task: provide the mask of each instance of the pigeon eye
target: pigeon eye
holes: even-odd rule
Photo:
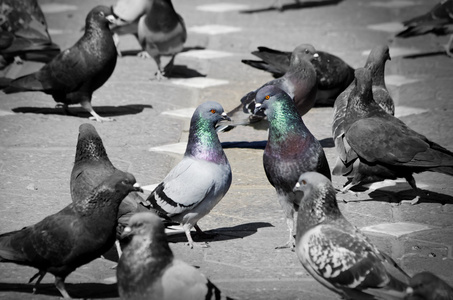
[[[267,95],[265,97],[266,100],[270,99],[270,97],[271,96]]]
[[[213,114],[217,113],[216,112],[216,110],[215,109],[211,109],[210,113],[211,112]]]
[[[309,52],[309,50],[307,49],[305,49],[305,53],[308,54]]]
[[[104,17],[104,13],[101,11],[100,13],[99,11],[99,16]]]
[[[304,180],[302,180],[301,183],[305,185],[306,184],[308,183]]]

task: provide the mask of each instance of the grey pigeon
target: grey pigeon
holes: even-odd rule
[[[233,124],[218,127],[217,132],[228,131],[238,125],[250,125],[257,129],[268,129],[262,124],[265,117],[264,115],[254,113],[255,103],[255,97],[258,91],[265,86],[274,85],[289,95],[294,101],[299,114],[302,116],[308,112],[313,106],[315,102],[317,90],[317,85],[316,72],[311,62],[319,58],[319,56],[314,47],[309,44],[302,44],[295,48],[291,56],[290,65],[289,70],[281,77],[270,81],[259,88],[250,92],[241,99],[241,104],[230,112],[228,113],[232,119]]]
[[[405,38],[432,33],[436,35],[444,35],[451,34],[448,43],[444,46],[447,56],[453,57],[451,50],[451,48],[453,41],[453,0],[442,0],[437,4],[427,13],[403,22],[403,24],[407,28],[395,35],[396,37]]]
[[[41,91],[52,96],[55,101],[63,104],[66,113],[69,113],[68,106],[79,103],[93,116],[89,119],[94,119],[99,122],[106,121],[112,121],[113,119],[99,116],[93,109],[91,105],[92,96],[93,92],[103,85],[108,79],[115,69],[117,58],[115,45],[109,28],[109,24],[113,17],[110,15],[111,9],[105,6],[97,6],[90,11],[86,18],[85,33],[74,46],[62,52],[37,72],[13,80],[10,84],[3,92],[8,93],[26,91]]]
[[[317,91],[316,100],[314,106],[333,106],[334,102],[338,95],[346,89],[354,79],[354,69],[340,58],[327,52],[317,51],[319,58],[311,61],[316,71],[317,81]],[[262,59],[262,61],[252,60],[242,60],[242,62],[255,68],[270,72],[276,78],[283,76],[289,69],[292,52],[286,52],[272,49],[265,47],[258,47],[258,51],[253,51],[252,54]]]
[[[453,176],[453,153],[441,146],[429,140],[424,136],[412,130],[405,124],[397,118],[386,112],[373,100],[370,71],[364,68],[360,68],[355,71],[356,80],[355,85],[349,96],[344,122],[344,141],[349,150],[343,160],[346,165],[359,162],[358,169],[351,181],[345,188],[346,189],[366,181],[379,181],[387,179],[405,178],[418,195],[412,202],[413,205],[419,200],[420,192],[417,188],[413,174],[426,171],[437,172]]]
[[[122,20],[117,28],[113,32],[120,32],[122,25],[128,27],[134,28],[136,22],[137,30],[136,36],[144,51],[138,54],[142,58],[152,57],[155,61],[158,68],[156,75],[159,80],[164,76],[170,74],[174,63],[175,56],[182,51],[185,42],[187,38],[187,33],[184,20],[175,10],[171,0],[140,0],[131,2],[126,0],[119,0],[113,8],[113,12]],[[170,62],[163,69],[161,65],[161,56],[171,56]],[[128,32],[134,32],[131,30],[125,30]]]
[[[372,166],[364,166],[357,157],[354,161],[346,161],[350,147],[345,139],[345,132],[344,123],[349,96],[355,85],[353,82],[342,94],[337,97],[334,107],[334,118],[332,126],[332,133],[335,143],[335,147],[338,154],[337,160],[332,172],[333,175],[345,176],[352,180],[359,173],[362,168],[375,168]],[[377,45],[371,51],[366,61],[365,68],[371,71],[372,88],[373,98],[386,112],[392,115],[394,114],[394,103],[385,85],[384,74],[386,61],[390,60],[389,49],[387,45]],[[371,177],[367,179],[363,178],[362,183],[372,182],[378,180]]]
[[[82,201],[91,193],[94,188],[118,170],[113,165],[108,157],[101,138],[95,128],[92,124],[85,123],[80,125],[74,164],[71,174],[70,183],[70,188],[72,200],[75,203]],[[135,213],[149,210],[144,204],[144,199],[136,192],[130,192],[121,203],[118,210],[118,215],[117,238],[121,235],[123,228],[128,225],[129,219]],[[117,248],[120,253],[120,248]]]
[[[329,289],[348,299],[381,299],[389,300],[404,299],[408,285],[409,277],[396,263],[390,256],[380,250],[356,227],[349,222],[342,214],[338,206],[336,198],[336,191],[328,178],[321,174],[314,172],[308,172],[301,175],[294,189],[300,206],[298,214],[296,244],[296,253],[304,268],[319,282]]]
[[[409,294],[404,300],[449,300],[453,299],[453,288],[449,285],[443,280],[430,272],[424,272],[415,274],[410,280],[410,287],[408,290]]]
[[[117,277],[119,294],[120,298],[125,300],[150,299],[172,300],[177,299],[230,299],[223,295],[219,289],[197,269],[181,260],[176,259],[168,244],[163,224],[157,216],[149,212],[135,214],[130,221],[130,225],[126,227],[123,236],[126,244],[117,268]]]
[[[188,143],[183,159],[176,165],[150,195],[147,200],[154,209],[160,212],[160,215],[182,224],[188,240],[188,245],[192,248],[194,244],[190,231],[193,226],[199,233],[203,233],[197,224],[200,219],[209,213],[227,192],[231,184],[232,176],[230,165],[215,131],[215,127],[219,121],[229,119],[220,104],[211,100],[198,106],[191,119]]]
[[[330,172],[329,165],[322,147],[318,140],[310,133],[296,109],[294,103],[288,95],[277,87],[270,85],[259,90],[256,96],[256,110],[262,110],[266,114],[269,124],[269,132],[268,141],[263,154],[263,163],[267,178],[271,184],[276,190],[277,194],[277,198],[284,211],[289,231],[289,238],[287,243],[279,248],[294,247],[294,237],[295,233],[294,222],[297,214],[298,206],[293,189],[301,173],[312,171],[317,171],[330,178]]]
[[[46,20],[37,0],[24,0],[20,1],[12,0],[3,0],[0,10],[0,70],[4,68],[16,60],[24,61],[22,60],[29,60],[43,62],[48,62],[60,52],[59,46],[53,43],[48,32]]]
[[[121,202],[129,192],[141,190],[134,177],[130,174],[117,170],[89,193],[87,197],[76,203],[71,203],[59,212],[45,218],[37,224],[15,231],[0,235],[0,262],[10,262],[36,268],[40,271],[31,278],[29,283],[38,277],[34,290],[48,271],[55,276],[55,285],[64,298],[71,298],[65,289],[64,279],[77,268],[99,257],[113,246],[115,240],[118,208]]]

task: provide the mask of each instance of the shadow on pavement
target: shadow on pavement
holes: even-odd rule
[[[281,11],[290,10],[319,7],[331,5],[335,5],[343,1],[341,0],[325,0],[323,1],[301,1],[300,3],[296,3],[286,4],[282,5],[281,10],[279,7],[275,6],[266,7],[262,8],[245,10],[240,11],[240,13],[249,14],[265,12],[270,11]]]
[[[118,106],[95,106],[94,108],[97,113],[102,116],[105,117],[129,115],[141,113],[145,108],[152,108],[152,105],[134,104]],[[66,115],[62,108],[36,107],[19,107],[11,110],[16,113],[26,113],[43,114]],[[73,116],[80,117],[87,117],[91,116],[86,110],[81,107],[69,107],[69,111]]]
[[[239,148],[258,149],[265,149],[266,143],[267,145],[267,140],[263,140],[265,141],[258,141],[248,142],[244,141],[230,142],[223,142],[221,143],[223,148],[227,149],[228,148]]]
[[[439,56],[447,56],[447,55],[444,49],[440,51],[428,52],[424,53],[420,53],[408,55],[402,56],[405,59],[414,59],[426,57]]]
[[[192,236],[195,242],[205,242],[223,241],[235,239],[240,239],[257,233],[258,229],[268,227],[274,227],[273,225],[267,222],[253,222],[230,227],[224,227],[211,230],[204,232],[208,235],[211,235],[211,238],[207,238],[201,237],[198,233],[194,232]],[[168,242],[171,243],[187,242],[187,239],[185,233],[180,233],[168,237]]]
[[[119,297],[116,284],[88,283],[81,283],[75,284],[69,283],[65,283],[66,289],[71,297],[78,298],[102,299],[109,298],[115,298]],[[40,284],[37,289],[36,294],[33,294],[33,284],[13,283],[0,283],[0,291],[17,292],[27,294],[24,298],[29,298],[33,295],[33,298],[37,298],[41,295],[61,297],[61,295],[53,283],[44,284]]]

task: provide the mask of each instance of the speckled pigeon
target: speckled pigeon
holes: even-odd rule
[[[220,103],[209,101],[199,105],[192,116],[187,147],[183,158],[169,173],[150,195],[147,200],[154,209],[160,212],[162,216],[182,224],[188,240],[188,245],[192,248],[194,244],[190,231],[193,226],[199,233],[203,233],[197,224],[199,220],[211,211],[227,192],[231,184],[232,176],[230,165],[215,131],[215,127],[219,121],[229,119]]]
[[[333,106],[335,100],[339,94],[345,90],[354,79],[354,69],[341,59],[334,55],[327,52],[317,51],[319,58],[311,61],[316,71],[317,81],[317,91],[316,100],[314,106]],[[289,69],[292,52],[286,52],[272,49],[265,47],[258,47],[258,51],[253,51],[252,54],[262,59],[262,61],[252,60],[242,60],[242,62],[253,67],[269,72],[276,78],[283,76]]]
[[[309,44],[302,44],[295,48],[291,56],[290,65],[289,70],[281,77],[268,82],[256,90],[250,92],[241,99],[241,104],[230,112],[228,113],[232,119],[233,124],[221,126],[216,130],[219,132],[228,131],[238,125],[250,125],[257,129],[267,129],[267,126],[263,126],[262,122],[265,117],[262,113],[258,114],[254,113],[255,101],[255,97],[257,93],[262,87],[272,85],[276,86],[289,95],[294,101],[297,109],[300,115],[306,114],[313,106],[315,102],[317,90],[317,85],[316,72],[313,66],[312,62],[320,57],[313,46]]]
[[[334,118],[332,128],[332,132],[338,157],[332,172],[333,175],[346,176],[351,180],[359,173],[362,168],[369,168],[373,170],[374,166],[366,166],[360,163],[360,161],[357,157],[354,161],[345,161],[350,148],[345,138],[345,134],[344,122],[349,96],[355,85],[352,83],[336,100],[334,107]],[[373,48],[368,57],[365,66],[371,73],[373,99],[388,113],[394,115],[394,103],[385,85],[384,74],[386,61],[390,60],[389,49],[387,45],[378,45]],[[378,180],[372,177],[366,179],[362,178],[362,183],[372,182]],[[379,169],[378,165],[375,169]]]
[[[76,203],[72,203],[60,211],[45,218],[37,224],[29,226],[17,231],[6,233],[0,235],[0,262],[10,262],[36,268],[40,271],[31,278],[30,282],[37,278],[34,291],[47,272],[55,275],[55,285],[64,298],[71,298],[65,289],[64,279],[77,268],[99,257],[111,248],[115,242],[118,208],[121,202],[129,192],[141,190],[135,179],[131,174],[116,170],[85,197]]]
[[[268,141],[263,156],[263,163],[266,174],[269,181],[276,190],[277,194],[277,198],[284,211],[289,232],[289,238],[287,243],[277,248],[294,248],[294,236],[295,232],[294,223],[297,214],[298,206],[293,189],[301,173],[312,171],[317,171],[330,178],[330,172],[329,165],[322,147],[318,140],[310,133],[296,109],[294,103],[288,95],[277,87],[270,85],[259,90],[256,96],[256,110],[262,110],[266,114],[269,125],[269,132]]]
[[[425,271],[416,274],[410,279],[410,283],[409,294],[404,300],[448,300],[453,299],[453,288],[449,285],[443,280],[430,272]]]
[[[373,99],[371,84],[371,72],[363,67],[355,71],[356,78],[354,87],[349,95],[344,122],[344,140],[349,150],[343,160],[346,165],[359,162],[358,169],[351,181],[345,188],[346,190],[365,181],[379,181],[387,179],[405,178],[418,195],[411,203],[415,204],[419,199],[420,192],[417,188],[412,174],[427,171],[437,172],[453,176],[453,153],[441,146],[429,140],[424,136],[412,130],[399,119],[384,111]]]
[[[116,48],[109,28],[109,24],[113,17],[110,15],[111,9],[105,6],[97,6],[90,11],[86,18],[85,33],[74,46],[62,52],[37,72],[15,79],[3,92],[8,93],[26,91],[41,91],[52,96],[56,102],[62,103],[66,113],[69,113],[68,106],[79,103],[93,116],[89,119],[94,119],[99,122],[106,121],[112,121],[113,119],[99,116],[93,109],[91,105],[92,96],[93,92],[103,85],[108,79],[114,71],[117,59]]]
[[[144,51],[139,53],[139,57],[146,58],[152,57],[156,62],[158,69],[156,76],[159,81],[166,75],[170,74],[174,63],[175,56],[182,51],[185,42],[187,38],[187,33],[184,21],[182,17],[175,10],[171,0],[136,0],[132,1],[126,0],[119,0],[112,9],[119,21],[113,31],[121,34],[122,27],[126,27],[125,31],[136,35]],[[161,56],[171,56],[170,62],[163,69],[161,65]],[[127,27],[137,28],[136,33]]]
[[[323,175],[315,172],[308,172],[301,175],[294,189],[297,199],[300,204],[297,221],[296,248],[297,255],[304,268],[319,282],[329,289],[341,295],[346,299],[404,299],[408,285],[409,277],[396,263],[390,256],[380,250],[356,227],[346,220],[339,209],[336,198],[336,192],[330,180]]]
[[[451,34],[448,43],[444,46],[447,56],[453,57],[451,50],[451,48],[453,41],[453,0],[442,0],[437,4],[427,13],[403,22],[403,24],[407,28],[395,35],[398,37],[405,38],[432,33],[436,35],[444,35]]]
[[[219,289],[197,269],[181,260],[176,259],[168,244],[163,225],[159,218],[151,213],[139,213],[132,216],[130,224],[124,231],[125,248],[117,266],[117,277],[119,294],[120,298],[125,300],[150,299],[172,300],[177,299],[197,299],[201,300],[218,299],[230,299],[223,295]]]

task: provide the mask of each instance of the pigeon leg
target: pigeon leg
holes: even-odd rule
[[[56,287],[60,292],[64,298],[69,299],[71,298],[65,288],[64,282],[64,278],[58,277],[60,276],[55,276],[55,285]]]
[[[37,287],[43,278],[46,274],[46,271],[40,270],[40,271],[30,278],[29,283],[32,283],[35,278],[39,277],[33,287],[33,294],[35,294],[37,289]]]
[[[64,112],[65,115],[73,116],[77,116],[76,114],[71,112],[69,109],[69,105],[67,104],[57,103],[55,107],[56,108],[62,108]]]
[[[97,114],[92,107],[92,106],[89,100],[83,100],[80,105],[90,113],[93,116],[88,119],[92,120],[96,120],[98,122],[106,122],[115,121],[115,119],[106,117],[102,117]]]
[[[116,33],[114,33],[112,37],[113,37],[113,39],[117,52],[118,57],[122,57],[122,54],[120,50],[119,49],[119,42],[120,44],[119,35]]]
[[[173,55],[171,59],[168,63],[164,68],[163,74],[164,76],[167,75],[171,74],[174,66],[174,62],[175,58],[176,55]]]
[[[190,246],[191,249],[193,249],[194,245],[197,246],[201,246],[202,248],[206,248],[210,246],[206,243],[200,243],[202,244],[196,243],[194,242],[191,236],[190,230],[191,230],[192,225],[188,224],[182,225],[185,232],[186,236],[188,240],[188,242],[186,245]]]
[[[414,205],[418,203],[420,199],[422,192],[421,190],[417,188],[415,180],[412,175],[409,175],[406,179],[409,184],[414,190],[417,194],[417,195],[414,199],[410,200],[402,200],[400,203],[400,204],[405,203],[409,203],[412,205]]]
[[[444,46],[446,53],[449,57],[453,58],[453,53],[451,51],[451,46],[453,42],[453,34],[451,34],[449,38],[449,40],[447,44],[445,45]]]
[[[118,255],[119,259],[120,258],[122,254],[122,250],[120,244],[121,243],[117,240],[116,239],[115,244]]]
[[[287,248],[294,249],[295,247],[295,240],[293,232],[293,227],[294,219],[292,218],[288,218],[288,216],[286,220],[289,231],[289,237],[288,242],[280,246],[278,246],[274,249],[283,249]]]
[[[150,54],[146,51],[142,51],[138,53],[137,56],[143,59],[147,59],[151,58]]]

